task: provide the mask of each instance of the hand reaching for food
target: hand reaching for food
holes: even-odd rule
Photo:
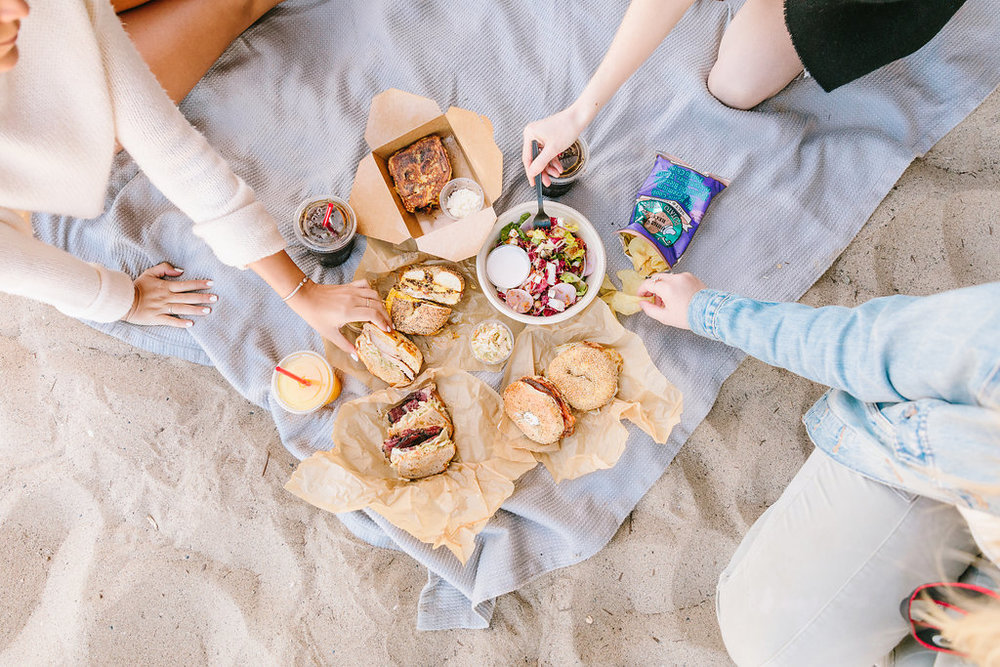
[[[691,273],[658,273],[651,276],[640,285],[639,292],[640,297],[654,296],[654,302],[640,302],[640,306],[646,315],[668,326],[689,330],[688,308],[694,295],[707,287],[704,283]]]
[[[327,285],[314,283],[310,280],[304,280],[297,292],[287,300],[288,305],[319,333],[348,354],[355,355],[355,348],[340,331],[341,327],[350,322],[371,322],[384,331],[392,331],[390,321],[377,292],[363,279],[342,285]]]
[[[198,291],[210,288],[214,282],[210,280],[193,280],[181,281],[167,279],[181,276],[184,272],[165,261],[143,272],[134,282],[135,296],[132,308],[123,320],[129,323],[148,326],[161,325],[184,328],[192,326],[194,322],[187,316],[206,315],[212,311],[206,304],[216,302],[219,298],[213,294],[206,294]]]

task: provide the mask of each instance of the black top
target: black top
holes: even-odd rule
[[[962,5],[965,0],[785,0],[785,21],[797,53],[805,68],[824,90],[829,91],[867,74],[890,62],[915,52],[934,37]]]

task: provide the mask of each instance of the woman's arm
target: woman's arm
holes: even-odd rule
[[[93,2],[95,30],[108,80],[115,120],[115,130],[118,140],[154,185],[184,213],[194,221],[193,231],[211,247],[220,260],[229,265],[242,267],[283,250],[286,245],[272,217],[256,198],[251,188],[233,173],[228,164],[187,121],[162,89],[128,37],[108,2]]]
[[[85,262],[61,250],[43,243],[26,233],[17,214],[8,209],[0,208],[0,291],[26,297],[52,305],[68,315],[100,322],[113,322],[125,316],[133,304],[134,292],[132,279],[127,274]]]
[[[853,308],[834,306],[817,308],[795,303],[772,303],[708,289],[692,274],[659,274],[644,283],[639,294],[656,296],[658,304],[642,303],[643,310],[655,319],[734,346],[765,362],[845,392],[864,402],[893,402],[931,398],[958,404],[1000,407],[1000,283],[993,283],[922,297],[898,295],[878,298]]]
[[[617,91],[653,53],[682,17],[695,0],[632,0],[605,56],[581,94],[570,106],[554,115],[527,125],[524,131],[522,159],[529,182],[544,169],[543,180],[547,186],[552,176],[558,176],[560,168],[554,159],[573,142]],[[543,146],[536,160],[531,158],[531,140],[536,140]]]
[[[132,44],[110,5],[98,1],[96,23],[114,104],[117,138],[156,187],[194,221],[194,233],[206,241],[223,263],[252,269],[283,298],[288,297],[305,276],[284,250],[285,244],[272,217],[255,197],[249,186],[234,174],[227,163],[189,123],[169,99]],[[308,282],[287,303],[321,334],[349,353],[354,349],[338,330],[348,321],[371,321],[387,329],[390,323],[376,292],[366,286],[354,285],[338,286],[318,285]]]
[[[367,282],[362,280],[342,285],[320,285],[307,280],[303,283],[304,275],[286,252],[282,251],[252,263],[250,267],[285,300],[289,307],[325,337],[350,355],[355,356],[355,348],[339,330],[347,322],[371,321],[386,331],[391,329],[390,321],[378,294]]]
[[[183,272],[165,263],[149,269],[134,281],[128,274],[84,261],[34,238],[16,212],[0,207],[0,291],[25,297],[51,305],[68,315],[97,322],[111,322],[123,319],[138,324],[186,327],[194,324],[187,316],[208,314],[211,308],[204,304],[217,301],[217,296],[194,292],[211,287],[211,281],[199,280],[182,281],[165,279],[179,277]]]

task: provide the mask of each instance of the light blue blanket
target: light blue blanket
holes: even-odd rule
[[[708,94],[705,81],[733,5],[700,0],[650,60],[603,111],[585,135],[593,150],[589,171],[563,200],[596,223],[608,249],[609,273],[627,266],[613,231],[627,223],[633,197],[660,149],[703,169],[731,178],[733,184],[716,200],[681,265],[714,287],[774,300],[796,300],[838,256],[913,158],[923,153],[986,97],[1000,81],[1000,15],[991,0],[969,0],[940,35],[918,53],[827,95],[810,79],[798,80],[774,100],[749,113],[725,108]],[[299,200],[315,193],[348,194],[357,162],[367,150],[363,136],[369,99],[384,88],[395,87],[483,113],[492,119],[506,160],[501,210],[532,197],[519,163],[523,124],[562,108],[581,90],[606,48],[624,10],[625,2],[553,0],[547,3],[475,0],[458,3],[380,1],[347,3],[289,0],[238,39],[182,105],[183,111],[252,186],[292,241],[290,219]],[[712,406],[722,381],[738,366],[742,354],[686,333],[666,332],[639,314],[624,323],[645,338],[652,358],[685,395],[685,416],[664,448],[633,428],[625,455],[615,468],[556,486],[542,467],[530,472],[478,540],[479,548],[464,568],[445,550],[433,551],[373,514],[358,512],[339,517],[352,532],[372,544],[404,551],[427,567],[430,575],[419,604],[418,628],[487,627],[495,599],[543,573],[584,560],[602,548]],[[285,446],[300,458],[328,445],[334,411],[307,417],[289,416],[267,394],[271,366],[287,351],[322,347],[321,340],[251,273],[224,267],[191,232],[191,224],[148,182],[126,155],[118,158],[104,216],[87,221],[35,216],[37,235],[80,256],[136,274],[159,261],[170,260],[194,276],[213,276],[221,299],[214,314],[189,331],[114,324],[98,328],[142,348],[216,367],[246,399],[271,410]],[[293,244],[289,252],[317,282],[341,282],[351,277],[363,250],[362,242],[347,265],[324,270]]]

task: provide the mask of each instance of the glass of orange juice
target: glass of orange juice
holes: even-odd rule
[[[309,383],[303,384],[275,370],[272,375],[272,393],[279,404],[287,411],[294,414],[307,414],[313,412],[335,400],[341,392],[341,383],[328,362],[322,355],[310,350],[304,350],[289,354],[280,361],[278,366]]]

